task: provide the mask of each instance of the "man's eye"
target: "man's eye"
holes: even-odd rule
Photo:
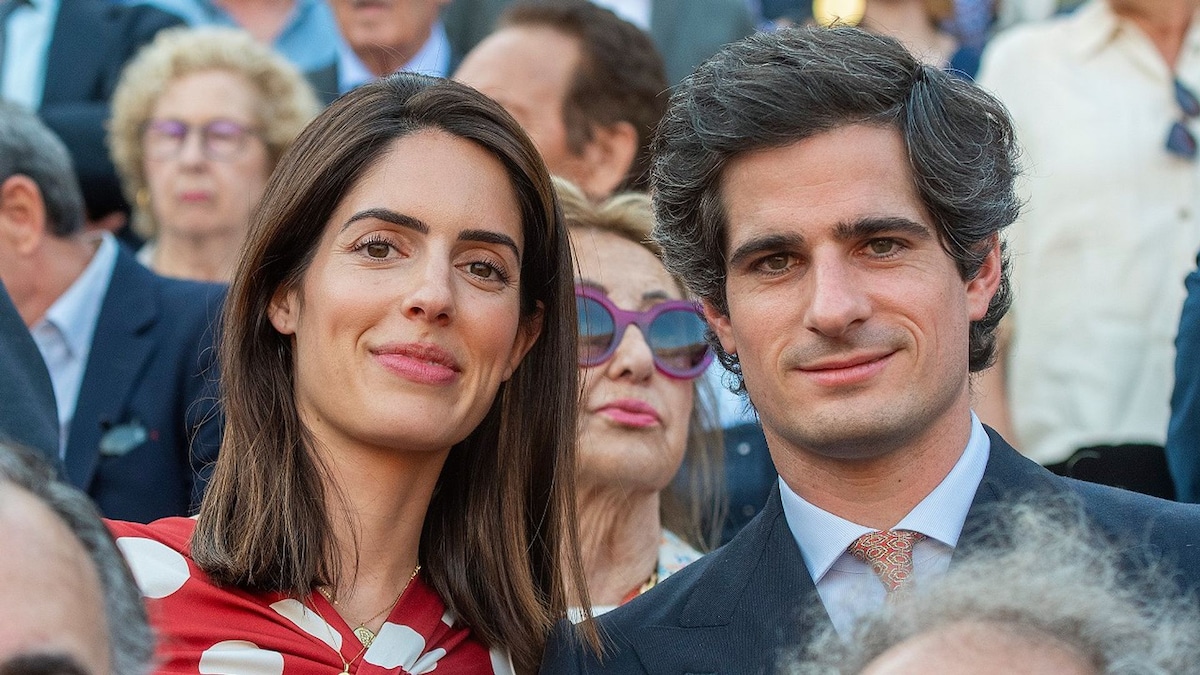
[[[762,259],[759,264],[759,268],[765,271],[770,271],[774,272],[786,270],[790,263],[790,256],[786,254],[775,254]]]
[[[898,248],[898,244],[894,240],[888,239],[876,239],[868,243],[868,249],[873,255],[880,256],[885,256],[896,252]]]

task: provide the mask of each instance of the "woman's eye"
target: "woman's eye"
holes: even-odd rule
[[[498,276],[498,271],[490,264],[482,262],[469,263],[467,270],[472,275],[485,279],[491,279]]]
[[[374,258],[382,259],[387,257],[390,251],[391,247],[389,244],[382,242],[369,242],[363,247],[368,256]]]

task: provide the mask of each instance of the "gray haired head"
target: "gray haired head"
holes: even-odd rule
[[[25,175],[38,186],[45,205],[49,231],[55,236],[65,237],[80,231],[84,225],[84,203],[81,190],[68,152],[61,140],[33,113],[14,103],[0,101],[0,183],[15,175]]]
[[[30,492],[68,526],[87,552],[98,574],[102,588],[105,614],[109,630],[111,672],[123,675],[141,675],[148,672],[153,653],[154,643],[142,597],[129,569],[91,500],[82,492],[56,478],[54,470],[32,451],[16,446],[0,443],[0,487],[7,483]]]
[[[1013,635],[1026,642],[1074,653],[1100,675],[1161,675],[1195,672],[1200,661],[1200,620],[1195,597],[1182,591],[1176,571],[1164,562],[1142,555],[1146,549],[1131,542],[1110,541],[1093,526],[1081,506],[1065,499],[999,505],[990,515],[989,526],[960,561],[958,553],[947,575],[924,586],[919,583],[905,596],[859,621],[849,636],[840,636],[831,628],[813,637],[798,661],[780,669],[786,675],[856,675],[891,648],[911,640],[966,625],[985,626],[995,630],[996,644]]]
[[[1001,103],[969,82],[921,63],[896,41],[851,27],[798,29],[757,34],[727,46],[702,65],[675,90],[656,135],[651,180],[657,219],[653,236],[662,248],[667,267],[701,298],[723,314],[728,312],[726,297],[726,215],[721,196],[723,170],[732,159],[754,150],[782,147],[840,127],[859,124],[897,128],[907,148],[910,171],[920,199],[933,220],[942,245],[966,281],[975,277],[999,232],[1017,218],[1020,204],[1014,189],[1018,158],[1012,126]],[[1002,262],[1002,280],[983,319],[970,323],[970,371],[984,370],[995,358],[997,325],[1011,303],[1006,259]],[[741,375],[736,357],[715,346],[724,366]]]

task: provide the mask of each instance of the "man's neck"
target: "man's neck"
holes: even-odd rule
[[[905,439],[866,458],[846,459],[804,449],[791,449],[768,429],[764,429],[779,474],[792,490],[811,504],[850,521],[879,530],[891,529],[944,480],[961,456],[970,438],[970,408],[964,408],[959,415],[948,416],[939,423],[910,439]]]
[[[10,290],[13,300],[26,326],[31,327],[41,320],[52,305],[65,293],[84,271],[96,252],[99,240],[88,233],[64,238],[48,236],[38,252],[22,261],[25,272],[23,280],[12,283]]]
[[[1170,69],[1174,71],[1182,49],[1183,43],[1193,18],[1200,4],[1200,0],[1110,0],[1110,5],[1114,13],[1138,26],[1152,42]]]

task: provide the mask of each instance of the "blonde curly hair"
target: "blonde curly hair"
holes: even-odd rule
[[[159,98],[171,83],[193,73],[215,70],[240,74],[251,84],[258,97],[257,123],[261,127],[271,169],[308,122],[321,108],[310,85],[293,65],[242,30],[223,28],[180,28],[162,31],[126,65],[112,99],[112,113],[108,129],[108,145],[113,162],[122,181],[122,189],[129,203],[135,205],[134,229],[141,236],[152,239],[159,229],[145,205],[146,177],[141,133]]]

